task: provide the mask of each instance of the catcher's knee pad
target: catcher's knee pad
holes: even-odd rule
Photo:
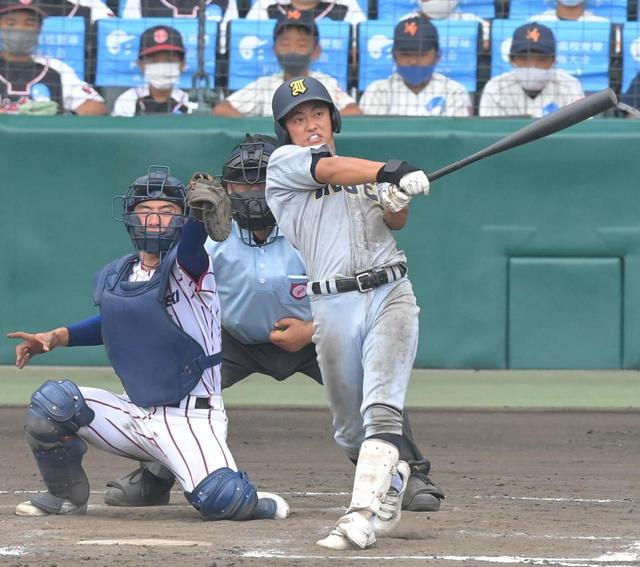
[[[81,427],[89,424],[94,419],[94,412],[88,406],[77,386],[68,380],[58,382],[49,381],[44,384],[33,394],[25,419],[25,433],[46,486],[52,495],[69,500],[77,505],[83,505],[89,499],[89,484],[81,463],[87,444],[74,433]]]
[[[224,467],[211,473],[200,482],[187,497],[189,501],[200,513],[203,518],[209,520],[246,520],[251,518],[258,502],[257,490],[244,472]]]

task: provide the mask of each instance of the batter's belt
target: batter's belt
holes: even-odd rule
[[[383,268],[368,270],[356,273],[353,277],[329,279],[326,280],[307,282],[307,295],[311,296],[320,295],[334,294],[354,291],[358,291],[362,293],[371,291],[380,286],[395,281],[404,277],[408,271],[404,264],[399,263]]]

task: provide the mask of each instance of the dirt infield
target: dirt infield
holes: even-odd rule
[[[331,441],[329,414],[320,410],[230,409],[230,445],[239,463],[261,489],[280,492],[288,498],[294,513],[286,522],[204,523],[177,491],[170,506],[144,509],[107,508],[102,502],[105,481],[130,469],[131,463],[91,449],[84,461],[93,487],[87,516],[20,518],[13,515],[13,507],[42,485],[22,434],[22,409],[3,408],[0,417],[2,436],[0,514],[0,564],[18,566],[170,566],[321,565],[471,565],[510,564],[583,566],[640,565],[640,412],[412,411],[415,437],[433,462],[432,476],[448,493],[440,513],[405,513],[396,537],[382,540],[368,551],[327,554],[313,542],[326,534],[348,501],[353,468]]]

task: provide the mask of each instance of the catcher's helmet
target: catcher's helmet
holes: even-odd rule
[[[341,129],[341,116],[330,95],[322,83],[315,78],[306,76],[290,79],[281,84],[275,92],[272,99],[272,109],[274,120],[274,129],[280,144],[292,143],[284,123],[287,114],[300,104],[309,101],[323,101],[329,106],[333,133],[339,133]]]
[[[241,228],[241,238],[243,243],[250,246],[256,246],[273,242],[277,234],[275,219],[267,204],[265,194],[266,169],[269,158],[278,145],[277,141],[273,137],[257,135],[252,136],[247,134],[245,140],[234,148],[223,167],[222,183],[230,194],[232,214],[234,219]],[[259,186],[249,191],[236,192],[230,190],[229,183],[236,185],[244,185]],[[264,243],[257,244],[254,235],[255,231],[266,231],[268,238]]]
[[[114,199],[121,205],[121,213],[114,215],[115,219],[124,222],[130,237],[137,250],[157,254],[166,252],[179,240],[182,226],[188,217],[188,208],[186,204],[186,189],[180,180],[170,175],[169,166],[150,166],[147,175],[137,178],[129,187],[125,194]],[[162,230],[150,228],[149,217],[155,216],[151,214],[141,217],[134,212],[135,207],[143,201],[160,200],[175,203],[180,207],[182,213],[173,215],[169,225]]]

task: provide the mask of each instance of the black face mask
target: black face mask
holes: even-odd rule
[[[311,54],[287,53],[285,54],[277,54],[278,61],[286,74],[295,75],[299,75],[310,67],[311,59]]]

